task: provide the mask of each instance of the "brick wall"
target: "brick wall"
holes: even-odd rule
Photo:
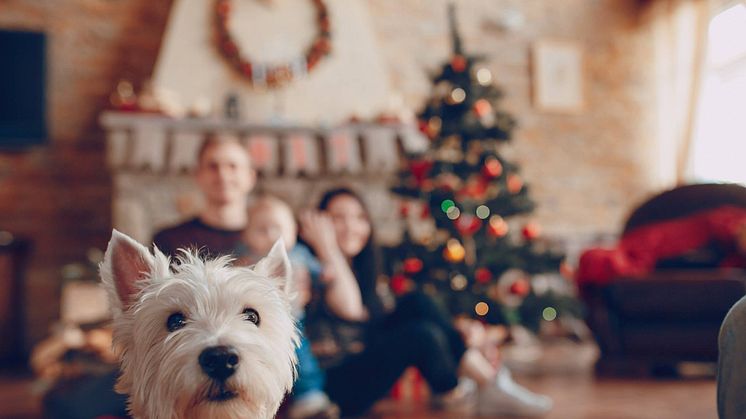
[[[33,252],[27,276],[26,292],[27,342],[33,342],[44,336],[51,321],[56,318],[59,308],[60,267],[66,263],[83,261],[89,247],[105,247],[110,227],[110,182],[104,159],[103,139],[97,123],[98,113],[108,100],[108,94],[119,78],[125,77],[140,82],[149,75],[158,52],[161,34],[171,1],[130,0],[124,1],[83,0],[2,0],[0,4],[0,28],[45,31],[48,35],[48,118],[51,128],[49,144],[20,152],[0,152],[0,229],[33,240]]]
[[[638,21],[637,0],[461,0],[459,17],[466,49],[487,55],[487,65],[507,94],[503,105],[518,118],[520,125],[510,155],[523,166],[523,173],[540,205],[536,215],[548,231],[562,234],[616,230],[630,206],[649,192],[653,118],[652,52],[647,28]],[[27,283],[29,343],[41,338],[58,311],[59,267],[68,262],[82,260],[88,247],[104,247],[110,228],[110,182],[104,162],[103,141],[96,119],[117,79],[124,77],[140,83],[152,72],[171,1],[144,0],[0,0],[0,27],[45,30],[49,35],[49,112],[51,139],[48,145],[19,153],[0,152],[0,228],[33,239],[35,247]],[[418,108],[428,93],[429,83],[426,76],[446,58],[449,49],[444,0],[369,0],[370,11],[392,82],[410,106]],[[531,107],[530,48],[533,41],[544,37],[582,40],[586,54],[587,110],[576,117],[539,113]],[[514,10],[525,16],[525,25],[513,32],[498,31],[492,24],[504,10]]]

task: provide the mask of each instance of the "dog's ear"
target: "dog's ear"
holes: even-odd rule
[[[119,303],[119,309],[126,310],[133,302],[142,284],[138,284],[152,273],[155,261],[153,256],[148,249],[128,236],[113,229],[111,239],[106,250],[103,262],[100,266],[100,272],[102,280],[108,289],[113,303]]]
[[[292,272],[291,264],[286,251],[284,242],[281,237],[274,244],[266,257],[262,258],[254,267],[254,271],[258,274],[277,279],[279,283],[280,288],[286,292],[289,292],[291,284]]]

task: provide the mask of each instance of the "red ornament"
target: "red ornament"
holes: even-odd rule
[[[503,171],[503,167],[499,160],[493,157],[491,157],[486,160],[482,171],[485,176],[489,178],[496,178],[500,176]]]
[[[479,99],[474,103],[473,108],[476,115],[481,118],[487,115],[492,112],[492,106],[488,100],[484,99]]]
[[[409,167],[410,171],[418,184],[422,183],[425,179],[429,172],[433,166],[433,162],[428,160],[414,160],[410,162]]]
[[[423,120],[418,120],[418,127],[420,132],[426,135],[430,135],[428,133],[428,122]]]
[[[410,283],[409,279],[405,276],[401,274],[397,274],[392,277],[390,283],[391,288],[395,295],[402,295],[409,291],[410,287]]]
[[[529,222],[523,227],[522,232],[523,236],[528,240],[533,240],[540,236],[541,232],[541,227],[538,223],[534,222]]]
[[[488,185],[483,179],[470,178],[465,186],[459,190],[457,194],[459,199],[463,199],[467,198],[476,200],[480,200],[485,197]]]
[[[457,229],[462,235],[467,236],[473,235],[475,233],[480,229],[482,224],[482,220],[472,215],[467,214],[463,214],[454,221],[456,225]]]
[[[492,274],[490,270],[486,268],[480,268],[476,270],[475,274],[475,278],[477,282],[481,284],[485,284],[489,282],[492,278]]]
[[[421,271],[423,267],[423,262],[419,258],[413,257],[405,259],[403,263],[404,271],[409,274],[415,274]]]
[[[421,219],[425,219],[429,217],[431,213],[429,208],[428,206],[424,206],[423,205],[422,210],[420,215]]]
[[[499,238],[503,237],[507,234],[509,230],[509,226],[503,218],[498,215],[493,215],[489,221],[489,227],[488,232],[491,236]]]
[[[507,181],[507,188],[510,193],[515,194],[519,193],[523,187],[523,180],[516,174],[509,174]]]
[[[564,277],[568,279],[574,279],[575,277],[575,271],[573,267],[566,261],[562,261],[559,268],[560,274]]]
[[[518,279],[510,285],[509,290],[511,294],[516,295],[521,297],[525,297],[530,291],[530,284],[528,280],[524,279]]]
[[[241,72],[246,76],[251,77],[253,73],[253,69],[251,64],[247,62],[243,62],[240,66]]]
[[[409,204],[406,202],[402,202],[400,205],[400,215],[403,217],[407,217],[409,214]]]
[[[452,57],[451,61],[451,65],[452,69],[456,72],[463,72],[466,68],[467,63],[466,58],[460,55],[456,55]]]

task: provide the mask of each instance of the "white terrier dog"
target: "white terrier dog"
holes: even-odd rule
[[[278,241],[267,256],[253,267],[232,267],[230,258],[224,257],[213,260],[203,260],[194,252],[183,252],[174,264],[156,248],[153,255],[146,248],[127,236],[114,230],[100,269],[102,280],[109,293],[114,309],[114,346],[121,359],[121,373],[116,390],[129,395],[129,410],[134,417],[145,419],[235,418],[273,418],[285,394],[291,390],[294,381],[298,335],[291,311],[289,294],[290,264],[282,242]]]

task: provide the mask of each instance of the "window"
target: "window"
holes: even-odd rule
[[[694,130],[694,135],[691,152],[690,173],[693,181],[736,182],[746,184],[746,5],[738,4],[723,11],[712,19],[709,27],[706,64],[702,76],[702,88]]]

